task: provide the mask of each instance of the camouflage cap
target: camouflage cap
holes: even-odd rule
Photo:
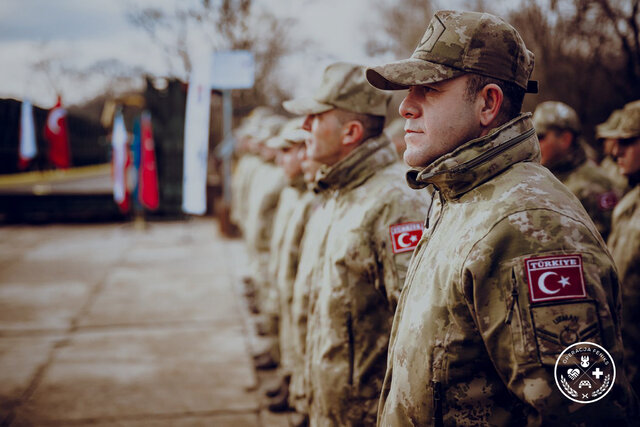
[[[502,19],[487,13],[451,11],[438,11],[432,19],[423,37],[413,53],[411,58],[367,69],[366,76],[371,85],[379,89],[388,90],[401,90],[413,85],[422,85],[450,79],[466,73],[473,73],[514,83],[531,93],[537,93],[537,81],[528,81],[534,66],[534,54],[528,51],[522,39],[516,30]]]
[[[365,67],[360,65],[340,62],[329,65],[325,70],[320,87],[316,91],[312,98],[303,98],[290,100],[283,103],[285,110],[298,115],[319,114],[337,108],[357,113],[381,116],[386,116],[390,95],[373,89],[367,82],[364,75]]]
[[[612,112],[608,119],[604,122],[596,126],[596,138],[599,139],[608,138],[607,135],[611,133],[611,131],[615,130],[619,124],[622,117],[623,110],[619,109]]]
[[[640,102],[635,101],[626,105],[622,111],[618,125],[610,131],[605,133],[605,137],[610,138],[617,138],[624,139],[640,137]]]
[[[550,128],[554,128],[562,130],[569,130],[578,135],[581,131],[581,127],[579,118],[575,110],[568,105],[564,103],[556,101],[546,101],[537,106],[532,118],[534,127],[538,134],[543,134],[548,132]]]
[[[270,138],[278,134],[286,122],[287,120],[284,116],[272,115],[273,116],[268,116],[256,122],[256,130],[252,135],[258,143],[263,143]]]
[[[304,143],[307,133],[302,127],[304,119],[301,116],[290,120],[283,126],[278,135],[268,139],[265,144],[268,147],[275,149],[283,149]]]

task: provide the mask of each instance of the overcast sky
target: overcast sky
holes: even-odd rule
[[[66,104],[77,103],[92,97],[101,92],[106,82],[100,77],[79,80],[64,77],[61,81],[51,82],[44,73],[35,69],[34,64],[45,59],[52,59],[73,68],[86,68],[97,62],[114,59],[128,66],[137,66],[160,76],[172,72],[166,56],[143,32],[128,21],[126,15],[128,11],[146,6],[162,7],[171,10],[178,4],[196,0],[1,0],[0,8],[0,97],[30,98],[38,105],[48,108],[55,102],[55,86],[59,86]],[[292,17],[298,22],[291,30],[292,38],[313,40],[313,48],[298,51],[284,62],[283,76],[297,95],[309,93],[320,77],[323,68],[331,62],[342,60],[371,64],[386,58],[371,58],[366,56],[364,48],[366,38],[362,28],[375,21],[376,17],[370,6],[372,0],[254,0],[258,7],[265,7],[282,17]],[[452,0],[448,4],[464,4],[464,0]]]

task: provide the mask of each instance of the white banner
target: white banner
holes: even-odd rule
[[[117,112],[114,121],[112,135],[113,161],[113,189],[114,199],[116,203],[120,204],[124,202],[126,197],[126,173],[127,149],[127,132],[121,112]]]
[[[21,107],[20,135],[19,148],[19,156],[22,160],[27,161],[32,159],[36,156],[37,152],[36,140],[32,105],[29,100],[23,100]]]
[[[185,213],[201,215],[206,212],[206,191],[209,133],[211,86],[210,76],[211,64],[211,55],[200,55],[203,60],[194,64],[191,74],[188,89],[186,107],[184,141],[183,203],[182,208]]]

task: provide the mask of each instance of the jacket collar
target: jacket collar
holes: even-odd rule
[[[335,189],[339,188],[346,189],[354,188],[360,185],[378,170],[398,160],[398,157],[389,139],[384,135],[368,139],[355,149],[351,153],[331,167],[326,166],[321,168],[318,174],[314,191],[319,192],[329,189]]]
[[[493,130],[486,136],[474,139],[463,144],[450,153],[444,155],[423,169],[412,169],[407,172],[407,181],[410,187],[418,190],[432,184],[439,190],[445,199],[457,198],[497,175],[518,162],[534,161],[539,163],[540,155],[539,143],[532,122],[530,113],[525,113]]]

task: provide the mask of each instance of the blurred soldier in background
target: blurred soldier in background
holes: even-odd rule
[[[599,164],[602,170],[614,183],[617,188],[622,189],[623,194],[629,191],[629,187],[627,179],[621,174],[617,164],[613,156],[613,149],[616,139],[605,135],[610,135],[611,131],[616,129],[619,124],[622,114],[622,110],[615,110],[605,122],[596,126],[596,138],[602,145],[603,157]]]
[[[241,194],[240,213],[241,221],[238,225],[242,231],[248,250],[250,283],[252,283],[254,292],[249,292],[249,301],[252,312],[262,312],[262,321],[256,324],[259,334],[272,336],[273,340],[269,348],[255,357],[256,369],[271,369],[277,366],[279,356],[278,345],[275,335],[277,331],[278,307],[277,294],[268,276],[268,268],[270,256],[269,250],[273,227],[273,222],[281,192],[286,182],[283,170],[274,163],[276,151],[265,144],[267,140],[278,133],[286,120],[282,117],[273,115],[261,118],[254,128],[250,144],[250,150],[258,155],[259,160],[251,163],[252,169],[245,171],[247,177],[242,181]]]
[[[529,79],[535,60],[514,28],[499,18],[486,13],[437,11],[411,58],[366,70],[369,83],[381,89],[409,90],[399,109],[407,128],[405,162],[415,168],[407,173],[408,184],[417,190],[432,185],[437,189],[437,201],[428,217],[426,233],[415,252],[393,324],[386,377],[382,388],[378,422],[380,426],[413,425],[567,425],[610,422],[631,423],[638,404],[623,372],[619,369],[611,392],[596,402],[578,405],[562,395],[555,382],[554,367],[559,354],[574,342],[589,340],[604,346],[621,367],[623,347],[620,337],[620,293],[615,268],[597,229],[577,199],[540,162],[539,144],[529,114],[519,114],[525,92],[538,89]],[[570,276],[556,265],[573,265]]]
[[[623,192],[621,188],[616,188],[611,179],[592,162],[588,160],[582,145],[579,141],[581,128],[578,116],[574,109],[564,103],[553,101],[547,101],[538,105],[533,116],[533,124],[539,139],[542,165],[550,169],[553,174],[575,194],[582,204],[605,240],[608,236],[610,229],[612,212]]]
[[[421,236],[423,219],[426,211],[426,200],[408,189],[402,182],[404,167],[400,165],[394,147],[382,132],[389,96],[375,90],[366,83],[363,66],[336,62],[325,69],[321,86],[312,99],[295,99],[284,103],[285,109],[293,113],[307,115],[303,128],[310,133],[307,143],[307,156],[323,164],[316,185],[322,203],[310,219],[303,246],[303,260],[311,250],[313,264],[304,268],[301,261],[296,280],[310,289],[305,358],[305,375],[311,425],[370,425],[375,423],[378,397],[386,365],[387,344],[393,316],[412,250]]]
[[[614,139],[612,152],[616,159],[621,172],[624,176],[628,178],[631,191],[627,193],[614,210],[612,230],[608,243],[611,252],[617,266],[621,283],[624,304],[623,317],[623,335],[627,365],[632,383],[636,391],[640,391],[640,245],[640,104],[627,104],[621,115],[617,128],[607,131],[606,136]]]
[[[274,398],[267,407],[273,411],[281,411],[289,408],[288,399],[290,372],[290,352],[289,348],[290,324],[287,311],[283,305],[283,301],[287,299],[289,281],[281,280],[293,273],[294,277],[298,259],[290,252],[297,252],[295,246],[298,242],[288,241],[292,237],[286,233],[294,220],[293,216],[298,209],[306,189],[301,166],[302,160],[300,152],[305,150],[304,141],[307,133],[302,129],[303,117],[291,120],[284,126],[279,135],[269,139],[266,144],[270,148],[277,150],[276,161],[285,173],[287,184],[281,193],[273,224],[268,270],[271,289],[277,295],[279,327],[278,331],[281,367],[279,381],[267,389],[267,396]]]
[[[404,140],[405,133],[404,128],[404,120],[400,118],[393,121],[385,127],[385,132],[387,136],[392,142],[400,158],[402,158],[406,149],[406,144]]]

